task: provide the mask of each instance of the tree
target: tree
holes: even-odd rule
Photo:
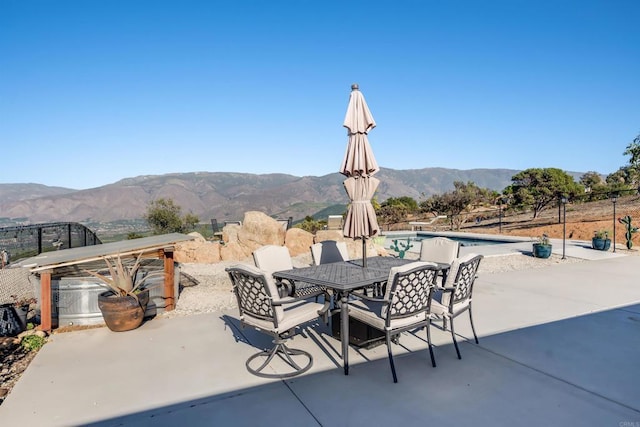
[[[623,154],[631,156],[630,157],[628,165],[622,167],[617,171],[607,176],[606,181],[610,192],[614,192],[622,190],[628,190],[633,188],[637,188],[640,183],[640,133],[626,148]]]
[[[584,187],[589,196],[588,199],[591,200],[596,200],[606,198],[607,186],[606,182],[603,180],[601,175],[597,172],[593,171],[589,171],[584,174],[580,177],[579,183]]]
[[[560,169],[554,168],[532,168],[520,172],[512,177],[512,184],[504,190],[504,194],[510,197],[515,207],[531,207],[533,210],[533,218],[536,218],[539,212],[556,201],[562,196],[570,198],[574,197],[584,191],[582,186],[574,181],[573,177]]]
[[[327,220],[317,220],[310,216],[306,216],[303,221],[295,226],[296,228],[300,228],[310,233],[315,234],[319,230],[324,229],[327,224]]]
[[[144,218],[152,229],[153,234],[163,234],[175,232],[183,233],[192,231],[199,221],[198,217],[190,213],[181,218],[181,207],[175,204],[172,199],[160,198],[149,203],[147,207],[147,211]]]
[[[471,181],[465,183],[461,181],[455,181],[453,191],[438,195],[434,195],[420,204],[421,211],[433,213],[437,215],[446,215],[451,218],[452,224],[455,229],[460,229],[461,225],[466,221],[467,217],[466,213],[470,213],[475,208],[483,204],[489,202],[496,197],[495,193],[488,189],[481,188]]]
[[[626,148],[623,154],[630,156],[629,165],[626,167],[627,171],[627,177],[628,181],[625,183],[634,187],[640,183],[640,133]]]
[[[623,154],[626,155],[630,155],[631,157],[629,161],[629,165],[637,169],[640,169],[640,134],[635,137],[633,141],[627,146]]]
[[[388,225],[398,223],[404,220],[408,214],[413,213],[418,211],[418,203],[412,198],[408,196],[404,196],[396,198],[389,198],[377,207],[374,204],[374,209],[379,220],[382,225]]]
[[[630,171],[628,167],[622,167],[617,171],[611,174],[606,177],[606,181],[608,189],[612,192],[629,189],[630,187],[627,182],[633,181],[629,173]]]
[[[408,209],[405,205],[401,203],[389,204],[385,201],[376,212],[376,215],[382,225],[386,225],[395,224],[400,222],[405,219],[408,213]]]
[[[593,171],[589,171],[582,175],[579,180],[580,184],[584,186],[589,191],[595,191],[595,189],[604,184],[601,175],[597,172]]]

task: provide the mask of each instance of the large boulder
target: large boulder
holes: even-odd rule
[[[180,242],[176,244],[174,254],[174,259],[176,262],[189,263],[218,263],[221,259],[220,250],[220,246],[219,242],[211,242],[207,241],[198,233],[195,232],[188,235],[195,236],[195,240]]]
[[[249,248],[253,251],[258,247],[266,245],[277,245],[282,246],[285,241],[285,231],[280,223],[274,219],[261,212],[253,211],[245,213],[243,222],[237,236],[240,244]]]
[[[241,226],[237,224],[229,224],[225,225],[222,231],[222,241],[226,244],[230,242],[238,242],[238,234],[241,228]]]
[[[346,242],[351,259],[362,258],[362,241],[344,237],[341,230],[320,230],[314,235],[299,228],[291,228],[285,232],[281,223],[261,212],[251,211],[244,214],[242,225],[236,224],[226,225],[223,229],[222,242],[209,242],[197,233],[193,234],[197,239],[187,242],[182,242],[176,245],[175,257],[176,261],[186,263],[213,263],[221,261],[233,261],[252,262],[251,258],[253,251],[264,245],[285,245],[289,250],[291,257],[298,257],[303,254],[310,256],[310,247],[313,243],[327,240],[342,241]],[[387,254],[382,246],[374,245],[371,239],[367,239],[367,257]]]
[[[310,253],[310,247],[314,242],[314,235],[300,228],[292,228],[287,230],[285,238],[285,245],[289,250],[291,256],[295,257],[303,254]]]
[[[342,241],[353,240],[351,239],[345,239],[342,233],[342,230],[317,230],[315,237],[315,243],[317,243],[328,240],[338,241]]]
[[[241,261],[247,259],[251,255],[251,251],[247,254],[242,246],[237,242],[229,242],[221,246],[220,249],[221,261]]]

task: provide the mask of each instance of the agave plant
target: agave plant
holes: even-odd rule
[[[96,277],[102,281],[118,296],[128,296],[126,295],[136,296],[136,292],[149,278],[165,273],[162,271],[158,271],[148,274],[141,278],[138,278],[138,271],[140,267],[143,253],[141,251],[132,266],[126,265],[119,254],[115,256],[107,256],[103,257],[109,271],[109,277],[94,271],[83,270],[91,275]]]

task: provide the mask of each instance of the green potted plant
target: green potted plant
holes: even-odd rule
[[[549,258],[552,252],[552,246],[548,237],[545,233],[539,237],[535,243],[533,243],[533,250],[532,252],[534,257],[539,258]]]
[[[101,280],[109,290],[98,295],[98,306],[109,329],[116,332],[126,331],[134,329],[141,325],[149,298],[149,289],[143,286],[148,279],[165,272],[159,271],[144,275],[139,272],[143,252],[137,255],[133,264],[130,260],[124,261],[120,255],[103,257],[107,267],[108,272],[100,270],[96,271],[84,270]]]
[[[598,230],[594,232],[594,236],[592,239],[592,248],[597,250],[601,250],[605,251],[609,250],[611,243],[611,239],[609,239],[607,230]]]

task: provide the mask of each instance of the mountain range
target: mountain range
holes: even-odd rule
[[[143,217],[150,202],[159,198],[169,198],[182,208],[183,213],[191,212],[205,222],[212,218],[220,220],[231,219],[241,219],[246,211],[257,210],[272,216],[285,218],[291,216],[296,220],[322,212],[342,213],[349,201],[342,184],[345,177],[337,173],[320,176],[308,176],[300,177],[284,174],[259,174],[216,172],[194,172],[140,176],[121,180],[112,184],[84,190],[76,190],[39,184],[0,184],[0,219],[31,223],[61,221],[86,222],[108,222],[139,219]],[[481,187],[501,191],[511,183],[511,177],[520,171],[507,169],[480,169],[462,170],[439,168],[430,168],[410,170],[398,170],[382,168],[376,176],[381,182],[376,195],[377,200],[382,202],[390,197],[408,196],[418,200],[423,200],[431,195],[453,190],[454,181],[472,182]]]

